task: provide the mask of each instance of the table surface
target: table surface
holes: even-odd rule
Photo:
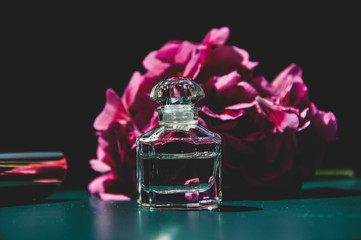
[[[361,179],[350,179],[348,180],[340,180],[316,181],[307,183],[303,186],[301,198],[295,199],[279,200],[225,201],[218,212],[202,211],[149,210],[138,209],[135,201],[103,201],[99,199],[90,197],[86,191],[60,191],[45,200],[37,203],[9,206],[0,206],[0,240],[25,239],[140,239],[156,239],[160,240],[181,239],[293,239],[361,239]]]

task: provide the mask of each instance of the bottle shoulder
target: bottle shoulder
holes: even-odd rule
[[[215,142],[221,142],[221,138],[218,134],[207,129],[199,125],[194,125],[192,126],[176,126],[172,127],[166,126],[159,126],[145,133],[137,138],[138,141],[156,141],[161,139],[165,139],[169,141],[180,141],[188,139],[195,141],[200,141],[205,140]]]

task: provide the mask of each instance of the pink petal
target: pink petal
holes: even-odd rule
[[[89,192],[94,196],[99,197],[104,200],[119,200],[123,201],[126,200],[130,200],[130,197],[126,195],[119,193],[115,193],[112,191],[117,190],[124,184],[120,184],[120,179],[116,178],[114,174],[115,173],[107,173],[109,174],[104,174],[96,178],[92,181],[89,183],[88,188]]]
[[[309,109],[310,108],[306,108],[300,113],[300,117],[303,119],[305,119],[308,113]]]
[[[98,146],[96,154],[97,154],[97,159],[98,159],[104,162],[108,157],[109,159],[110,152],[114,151],[113,150],[113,148],[117,148],[117,141],[115,140],[112,127],[111,127],[106,130],[99,133],[98,140]]]
[[[127,123],[126,125],[122,125],[117,122],[113,122],[107,130],[102,131],[98,132],[98,138],[97,159],[103,162],[113,169],[119,170],[119,165],[126,161],[129,161],[128,154],[130,146],[135,142],[135,137],[134,135],[138,132],[136,128],[132,127],[131,123]]]
[[[249,60],[249,55],[247,51],[243,49],[237,48],[239,47],[225,45],[225,46],[221,45],[210,51],[207,60],[207,64],[211,64],[213,66],[217,67],[217,69],[221,69],[225,67],[229,68],[230,66],[239,65],[244,67],[249,70],[253,70],[254,67],[258,65],[258,62],[254,62]]]
[[[143,65],[146,70],[148,70],[147,75],[149,77],[156,77],[160,75],[165,72],[165,70],[169,68],[171,65],[170,63],[161,61],[157,57],[157,51],[152,51],[147,55],[143,61]]]
[[[245,66],[246,68],[251,69],[255,68],[258,64],[258,62],[254,62],[249,60],[249,54],[246,50],[242,49],[239,48],[234,46],[233,48],[235,52],[236,52],[241,56],[242,56],[243,61],[242,59],[241,65]]]
[[[153,113],[153,115],[149,121],[149,123],[144,127],[145,128],[141,131],[145,133],[146,132],[154,128],[158,125],[158,114],[155,110]]]
[[[252,79],[252,86],[258,91],[261,96],[266,97],[270,97],[275,95],[279,92],[277,88],[272,85],[265,77],[261,76],[258,76]]]
[[[285,69],[273,80],[271,84],[279,90],[278,97],[281,101],[285,98],[285,97],[290,91],[293,85],[295,77],[301,77],[302,75],[302,71],[297,65],[293,63]]]
[[[88,189],[90,193],[94,196],[99,196],[100,193],[105,192],[104,182],[115,179],[112,173],[108,173],[110,174],[105,174],[98,177],[92,180],[88,185]]]
[[[106,200],[121,201],[128,201],[132,199],[128,196],[121,194],[104,193],[100,193],[99,195],[102,200]]]
[[[239,117],[244,115],[244,111],[242,110],[237,109],[237,111],[227,111],[223,113],[219,114],[215,113],[210,109],[206,106],[203,106],[201,109],[202,112],[211,117],[220,119],[221,120],[225,121],[229,120],[233,120],[239,118]]]
[[[283,113],[283,120],[279,122],[278,129],[281,133],[282,132],[287,128],[297,129],[299,125],[299,120],[297,115],[293,113],[285,113],[281,112],[282,115]]]
[[[293,76],[297,76],[301,77],[302,75],[302,69],[298,67],[295,63],[292,63],[280,73],[276,76],[276,77],[272,82],[273,85],[279,88],[284,88],[283,86],[287,85],[288,84],[287,79],[290,76],[295,77]]]
[[[177,53],[176,54],[174,58],[174,64],[186,64],[189,59],[190,58],[193,51],[195,51],[195,49],[196,45],[188,41],[184,41],[180,46]]]
[[[238,110],[250,108],[256,105],[258,103],[255,101],[253,101],[249,103],[241,103],[235,104],[231,106],[228,106],[224,109],[229,110]]]
[[[198,117],[198,121],[200,125],[206,128],[208,128],[206,121],[202,118],[200,117]]]
[[[237,71],[232,71],[232,72],[226,75],[219,77],[217,77],[215,82],[214,85],[217,91],[218,92],[228,88],[233,87],[240,81],[240,76]]]
[[[143,129],[148,125],[150,120],[154,115],[154,110],[160,105],[154,101],[150,99],[149,93],[144,93],[142,94],[137,96],[136,102],[132,109],[131,108],[132,114],[132,122],[134,126],[133,127],[134,129],[138,129],[144,133]]]
[[[255,97],[259,95],[258,91],[249,83],[245,81],[242,81],[236,84],[235,88],[238,89],[239,93],[243,95],[242,97],[238,97],[239,100],[247,102],[251,102],[251,98],[253,100]]]
[[[183,74],[183,76],[189,77],[193,79],[197,79],[196,78],[201,68],[201,64],[199,61],[198,55],[195,50],[194,50],[192,54],[191,59],[190,59],[185,67]]]
[[[182,42],[173,40],[168,42],[159,49],[156,55],[156,58],[164,62],[174,62],[175,55],[176,55],[179,50],[179,49],[182,44]]]
[[[202,45],[224,45],[228,38],[230,33],[230,29],[227,27],[223,27],[218,29],[216,28],[212,29],[207,33],[202,42]]]
[[[233,105],[239,103],[248,103],[254,101],[255,97],[259,95],[257,91],[250,83],[246,81],[242,81],[239,73],[236,70],[220,77],[216,76],[212,78],[204,84],[205,90],[207,92],[215,93],[212,98],[214,103],[214,109],[219,109],[219,106],[226,106]]]
[[[311,107],[311,111],[314,116],[312,120],[311,121],[312,126],[318,137],[326,141],[330,141],[338,139],[337,138],[337,121],[335,115],[331,112],[325,112],[317,109],[317,107],[312,102]]]
[[[134,103],[138,94],[139,88],[144,79],[140,73],[141,72],[135,71],[137,72],[134,72],[121,98],[122,103],[129,109]]]
[[[252,85],[245,81],[242,81],[233,86],[223,90],[216,93],[215,100],[224,105],[233,105],[239,103],[250,103],[254,101],[255,97],[259,96],[258,92],[255,89]]]
[[[294,112],[289,113],[285,111],[287,111],[294,110],[290,107],[284,107],[277,105],[276,105],[272,102],[264,98],[258,97],[256,97],[256,102],[257,100],[258,105],[256,105],[258,110],[260,114],[264,115],[269,121],[274,123],[274,131],[279,130],[277,131],[282,132],[287,128],[297,129],[299,125],[299,121],[297,113],[296,115],[297,110],[295,108]]]
[[[297,76],[293,78],[293,85],[290,93],[288,105],[293,106],[299,108],[304,108],[308,105],[310,101],[308,95],[308,89],[301,77]]]
[[[110,89],[107,89],[106,94],[106,103],[102,111],[97,117],[94,122],[94,128],[97,130],[106,130],[112,122],[116,121],[122,124],[124,124],[128,121],[130,120],[126,110],[118,95],[116,94],[114,90]]]
[[[335,115],[331,112],[325,112],[321,111],[321,118],[324,124],[328,126],[331,125],[335,125],[335,121],[336,121]]]
[[[111,170],[111,167],[102,161],[97,159],[92,159],[89,161],[89,165],[90,164],[92,169],[95,171],[103,173],[108,172]]]

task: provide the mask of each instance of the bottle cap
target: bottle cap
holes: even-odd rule
[[[159,114],[159,125],[195,124],[199,123],[197,114],[198,108],[193,107],[196,102],[204,97],[205,95],[203,90],[198,83],[191,79],[186,77],[173,77],[162,80],[154,86],[149,97],[153,100],[161,104],[162,108],[157,110]]]
[[[149,97],[163,106],[166,105],[193,105],[200,99],[204,98],[204,92],[202,88],[193,80],[189,78],[185,77],[173,77],[162,80],[154,86]]]

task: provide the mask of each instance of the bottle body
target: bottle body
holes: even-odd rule
[[[221,182],[221,140],[220,136],[198,125],[176,125],[164,126],[164,125],[155,128],[137,138],[137,161],[138,205],[142,207],[151,208],[205,208],[210,209],[218,207],[222,199]]]

